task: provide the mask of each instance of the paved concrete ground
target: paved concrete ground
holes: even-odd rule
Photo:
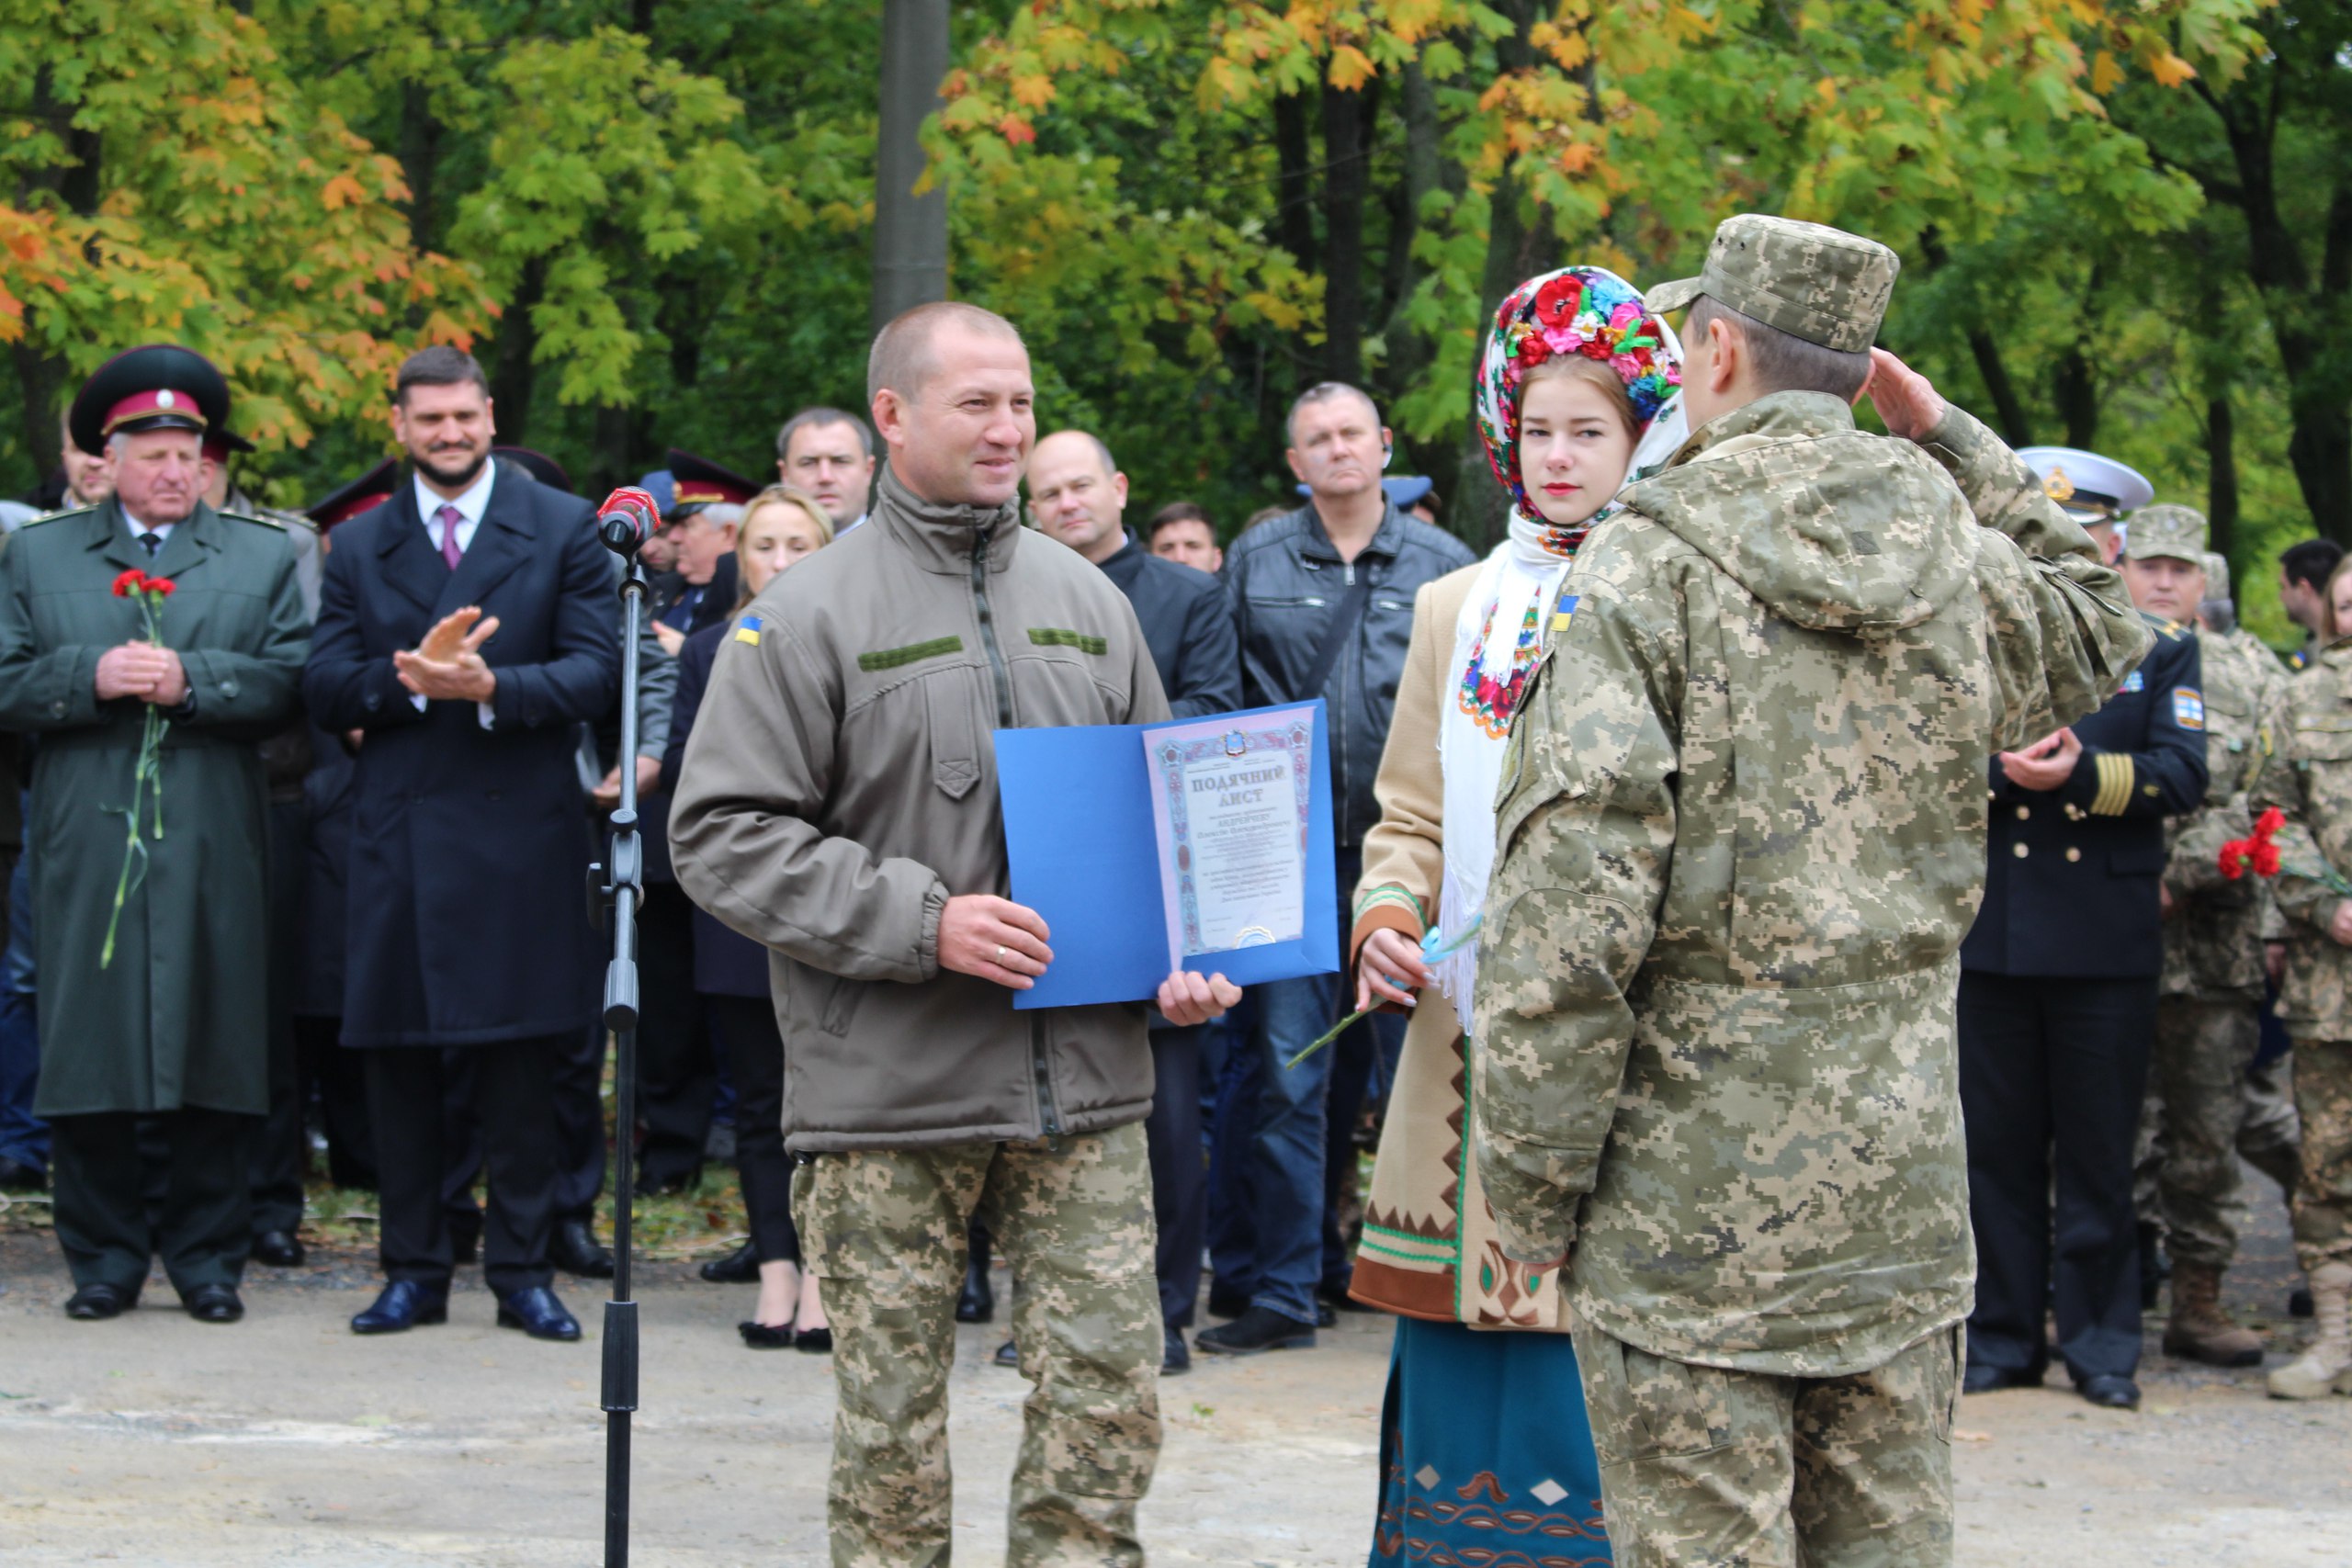
[[[159,1278],[135,1317],[106,1325],[72,1324],[57,1311],[69,1289],[47,1235],[19,1228],[0,1235],[0,1562],[388,1568],[438,1562],[526,1568],[600,1561],[603,1447],[595,1346],[547,1347],[492,1326],[492,1301],[469,1270],[447,1326],[361,1343],[343,1325],[369,1297],[365,1257],[339,1252],[292,1276],[255,1274],[244,1325],[206,1328],[182,1315]],[[2100,1568],[2215,1562],[2301,1568],[2352,1562],[2352,1399],[2294,1406],[2264,1399],[2258,1375],[2185,1368],[2154,1353],[2151,1328],[2147,1408],[2135,1416],[2092,1410],[2059,1386],[1966,1401],[1957,1446],[1962,1563]],[[752,1292],[693,1281],[684,1265],[658,1264],[645,1283],[644,1412],[638,1421],[636,1561],[641,1564],[819,1564],[831,1391],[827,1362],[810,1355],[744,1351],[732,1330]],[[1155,1562],[1337,1566],[1363,1562],[1374,1487],[1375,1425],[1388,1338],[1385,1319],[1351,1318],[1316,1352],[1216,1363],[1162,1385],[1169,1442],[1143,1520]],[[985,1362],[998,1331],[966,1328],[955,1379],[958,1562],[1001,1562],[1004,1491],[1025,1384]],[[2264,1212],[2232,1297],[2296,1341],[2276,1312],[2288,1281],[2282,1214]],[[595,1334],[596,1292],[573,1282],[564,1294]]]

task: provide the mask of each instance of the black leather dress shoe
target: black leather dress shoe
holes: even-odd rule
[[[971,1324],[985,1324],[992,1321],[995,1299],[987,1261],[975,1254],[967,1263],[967,1274],[956,1302],[955,1314],[956,1322]]]
[[[701,1278],[710,1282],[738,1284],[755,1282],[759,1278],[759,1262],[751,1243],[747,1241],[733,1253],[724,1258],[707,1261],[701,1265],[698,1271]]]
[[[40,1170],[9,1156],[0,1156],[0,1190],[16,1191],[40,1191],[47,1188],[46,1179]]]
[[[998,1367],[1017,1370],[1019,1365],[1017,1341],[1008,1337],[992,1355],[992,1363]]]
[[[496,1323],[503,1327],[517,1327],[535,1338],[561,1342],[575,1342],[582,1337],[581,1326],[548,1287],[532,1287],[500,1296]]]
[[[1174,1376],[1189,1371],[1192,1366],[1192,1355],[1180,1329],[1170,1328],[1165,1330],[1163,1359],[1160,1370],[1161,1376]]]
[[[447,1297],[413,1281],[398,1280],[387,1285],[371,1307],[351,1318],[350,1326],[355,1334],[370,1335],[401,1332],[417,1325],[443,1324],[447,1319]]]
[[[2141,1403],[2141,1391],[2133,1380],[2119,1375],[2098,1375],[2083,1380],[2078,1385],[2079,1391],[2089,1403],[2104,1408],[2136,1410]]]
[[[795,1337],[791,1325],[765,1325],[753,1321],[739,1322],[739,1332],[746,1347],[757,1349],[780,1349],[792,1348]]]
[[[1204,1352],[1231,1355],[1248,1355],[1270,1350],[1314,1348],[1317,1343],[1315,1327],[1266,1308],[1254,1306],[1232,1323],[1199,1333],[1194,1343]]]
[[[183,1305],[190,1316],[199,1322],[210,1324],[233,1324],[243,1317],[244,1309],[236,1291],[230,1286],[214,1284],[198,1287],[183,1297]]]
[[[1230,1289],[1212,1284],[1207,1302],[1207,1310],[1213,1315],[1227,1318],[1238,1318],[1249,1311],[1251,1303],[1250,1294],[1238,1289]]]
[[[110,1285],[92,1284],[78,1288],[65,1305],[65,1314],[72,1318],[84,1321],[101,1321],[114,1318],[137,1305],[137,1292],[122,1292]]]
[[[2037,1388],[2042,1386],[2043,1375],[2041,1370],[2027,1371],[2001,1368],[1979,1362],[1973,1362],[1966,1368],[1962,1381],[1962,1393],[1974,1394],[2017,1388]]]
[[[267,1267],[290,1268],[302,1265],[306,1259],[306,1251],[296,1235],[281,1229],[261,1232],[254,1237],[251,1248],[251,1260]]]
[[[598,1241],[587,1220],[575,1217],[559,1221],[549,1239],[548,1258],[555,1266],[580,1278],[611,1279],[615,1271],[614,1260],[609,1251]]]
[[[1355,1314],[1372,1314],[1381,1310],[1357,1300],[1349,1294],[1347,1283],[1326,1283],[1318,1288],[1317,1293],[1317,1300],[1326,1304],[1336,1313]],[[1329,1321],[1319,1325],[1329,1326]]]

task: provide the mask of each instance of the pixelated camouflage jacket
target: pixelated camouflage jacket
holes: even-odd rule
[[[2282,866],[2270,889],[2286,927],[2287,958],[2278,1012],[2289,1033],[2299,1039],[2352,1040],[2352,950],[2334,942],[2326,932],[2352,867],[2352,641],[2340,641],[2323,649],[2307,668],[2286,682],[2278,746],[2251,791],[2250,809],[2281,808],[2287,822],[2277,838]]]
[[[2172,902],[2164,925],[2165,949],[2159,994],[2211,1001],[2259,1000],[2264,986],[2263,940],[2273,915],[2267,885],[2256,877],[2224,878],[2218,865],[2222,844],[2248,836],[2253,823],[2248,795],[2279,734],[2286,676],[2267,651],[2254,656],[2232,637],[2199,629],[2209,784],[2203,806],[2167,823],[2168,859],[2164,882]]]
[[[1482,1040],[1476,1090],[1490,1110],[1475,1153],[1508,1251],[1521,1261],[1568,1266],[1575,1308],[1602,1331],[1663,1357],[1788,1375],[1836,1375],[1871,1367],[1970,1310],[1973,1268],[1956,1074],[1956,951],[1980,900],[1985,855],[1985,759],[2099,707],[2151,646],[2151,632],[2083,534],[2049,502],[2022,461],[1957,409],[1919,446],[1859,432],[1839,400],[1783,392],[1712,422],[1583,545],[1515,722],[1498,795],[1498,848],[1474,1012]]]

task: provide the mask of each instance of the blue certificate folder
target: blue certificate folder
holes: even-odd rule
[[[1012,899],[1037,911],[1047,923],[1055,960],[1034,987],[1013,994],[1018,1010],[1151,999],[1170,971],[1170,951],[1145,734],[1168,727],[1155,725],[1000,729],[992,732],[1008,848]],[[1339,966],[1340,928],[1325,710],[1320,701],[1209,716],[1250,718],[1306,705],[1315,711],[1302,938],[1196,956],[1183,966],[1245,985],[1335,971]]]

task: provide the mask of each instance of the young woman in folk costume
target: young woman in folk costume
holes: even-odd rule
[[[1495,800],[1511,714],[1560,605],[1560,588],[1577,547],[1625,483],[1662,465],[1685,437],[1679,342],[1624,280],[1599,267],[1569,267],[1526,281],[1499,307],[1486,344],[1476,387],[1478,422],[1491,464],[1512,502],[1509,537],[1485,560],[1427,584],[1417,596],[1409,650],[1376,786],[1383,818],[1367,837],[1351,942],[1359,1006],[1402,1006],[1413,1013],[1375,1164],[1351,1289],[1357,1298],[1400,1314],[1382,1423],[1382,1494],[1371,1562],[1415,1563],[1514,1542],[1561,1562],[1609,1562],[1596,1461],[1559,1279],[1506,1264],[1476,1178],[1463,1020],[1478,960],[1476,930],[1496,848]]]

